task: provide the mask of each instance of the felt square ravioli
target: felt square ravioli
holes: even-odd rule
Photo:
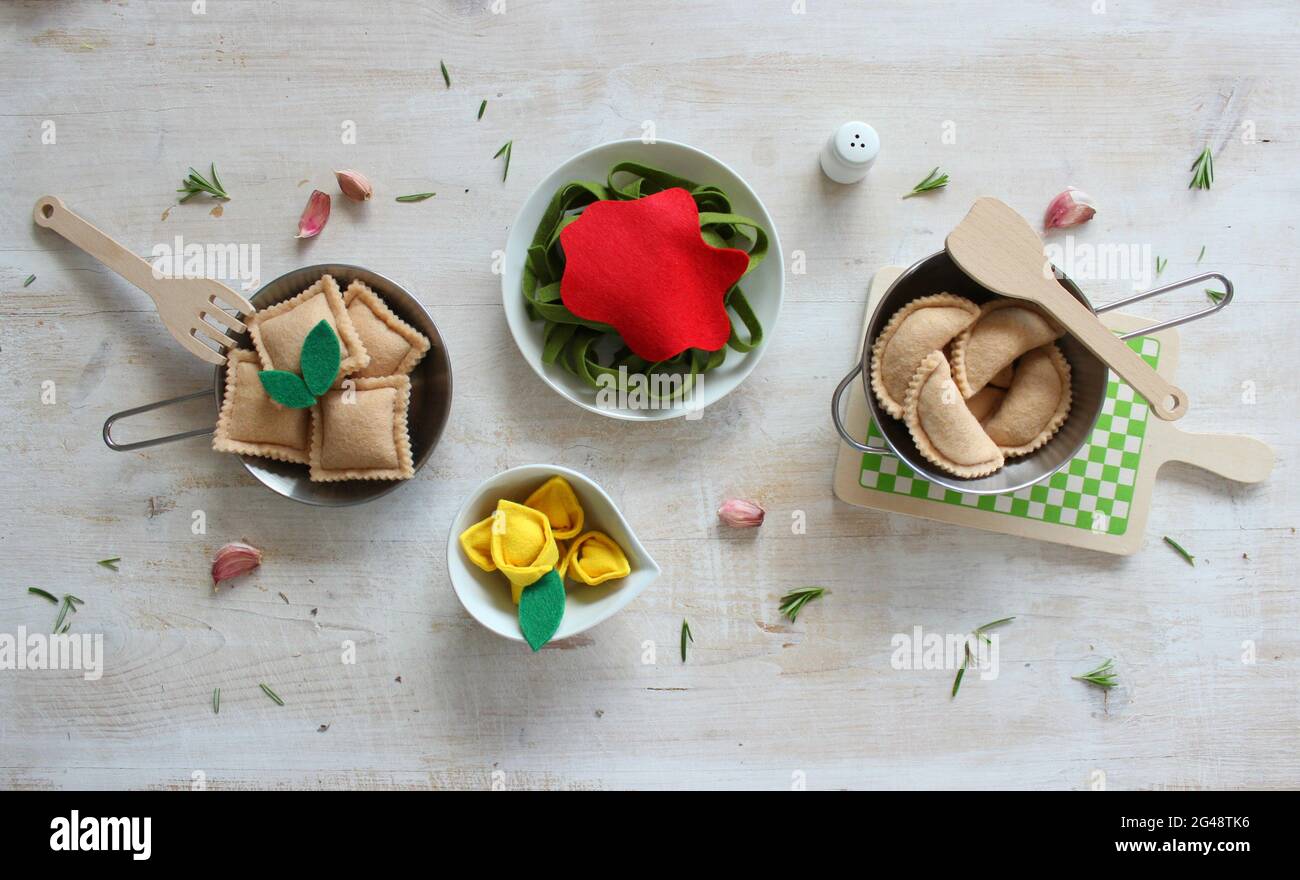
[[[310,455],[310,480],[320,482],[354,479],[401,480],[412,478],[414,470],[408,431],[408,414],[410,395],[410,380],[405,376],[354,379],[351,386],[328,391],[312,409],[312,425]]]
[[[369,363],[353,375],[361,377],[372,377],[409,374],[430,349],[431,343],[424,335],[397,316],[371,288],[359,280],[354,280],[343,294],[346,310],[369,357]]]
[[[672,358],[690,347],[713,352],[725,346],[732,330],[724,298],[749,267],[749,255],[741,249],[713,247],[702,239],[698,206],[688,192],[678,186],[636,200],[606,200],[593,203],[559,233],[565,268],[560,283],[561,302],[577,317],[613,327],[633,353],[653,363]]]
[[[255,313],[247,321],[251,337],[264,369],[299,373],[301,369],[301,354],[305,339],[319,322],[324,321],[334,330],[339,339],[341,359],[338,376],[345,376],[367,366],[370,359],[345,306],[342,294],[334,278],[327,274],[298,295]]]
[[[311,418],[308,410],[284,408],[272,401],[259,380],[259,358],[253,351],[235,350],[228,355],[223,401],[213,441],[213,448],[218,451],[304,464],[309,460]]]

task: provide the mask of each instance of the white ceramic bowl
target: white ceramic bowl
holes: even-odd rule
[[[648,144],[636,138],[602,144],[570,158],[542,181],[528,197],[512,225],[508,239],[502,277],[505,312],[512,335],[526,361],[547,385],[576,405],[605,416],[628,420],[659,420],[677,417],[715,402],[736,388],[754,369],[772,337],[783,298],[784,280],[783,257],[775,224],[760,199],[737,173],[712,155],[680,143],[663,140]],[[729,349],[724,365],[706,373],[691,408],[683,405],[650,409],[632,409],[597,406],[597,391],[561,367],[542,363],[543,322],[528,320],[521,288],[526,252],[549,201],[562,184],[578,179],[605,180],[610,167],[619,161],[634,161],[657,167],[690,180],[720,186],[731,198],[733,210],[762,224],[769,235],[769,251],[763,263],[741,282],[742,289],[765,330],[763,343],[746,355]]]
[[[555,465],[530,464],[503,471],[479,485],[458,512],[448,537],[447,554],[450,581],[464,608],[486,628],[509,639],[523,642],[508,580],[499,572],[485,572],[466,559],[458,539],[463,530],[491,515],[500,498],[521,502],[551,476],[563,476],[571,485],[585,513],[584,530],[601,530],[617,543],[628,558],[631,571],[627,577],[592,586],[566,580],[567,599],[564,616],[553,640],[568,638],[601,623],[629,604],[660,575],[661,569],[644,549],[616,505],[594,481],[575,471]]]

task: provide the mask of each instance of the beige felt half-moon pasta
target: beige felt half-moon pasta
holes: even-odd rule
[[[966,401],[967,407],[978,421],[982,424],[997,411],[1006,395],[1006,390],[990,385],[982,389]]]
[[[986,432],[1006,456],[1022,456],[1039,449],[1058,431],[1068,416],[1072,399],[1069,364],[1055,343],[1031,350],[1021,358],[1014,381],[997,411],[983,424]]]
[[[913,377],[904,399],[904,419],[918,450],[926,459],[945,471],[960,477],[975,478],[990,475],[1004,465],[1004,455],[983,429],[953,382],[949,364],[941,351],[934,351],[924,358]]]
[[[1063,334],[1063,330],[1034,305],[1014,299],[997,299],[984,304],[976,321],[955,338],[951,348],[953,377],[963,396],[969,398],[979,391],[1023,353],[1051,342]]]
[[[911,301],[894,313],[878,336],[872,350],[871,371],[871,384],[877,398],[886,411],[895,418],[903,418],[903,400],[910,381],[922,359],[932,351],[940,349],[976,320],[980,308],[970,300],[948,293],[939,293]]]

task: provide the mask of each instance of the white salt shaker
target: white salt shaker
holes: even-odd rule
[[[864,177],[879,154],[880,145],[879,136],[873,127],[861,121],[851,121],[843,124],[833,133],[821,151],[820,162],[822,170],[831,180],[843,184],[856,183]]]

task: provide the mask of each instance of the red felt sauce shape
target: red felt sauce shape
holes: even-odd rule
[[[597,201],[559,234],[566,261],[560,288],[562,302],[576,317],[612,325],[635,355],[655,363],[692,348],[714,351],[724,346],[731,332],[723,298],[748,267],[748,255],[740,249],[711,247],[701,236],[698,208],[688,191],[674,187],[634,201]]]

